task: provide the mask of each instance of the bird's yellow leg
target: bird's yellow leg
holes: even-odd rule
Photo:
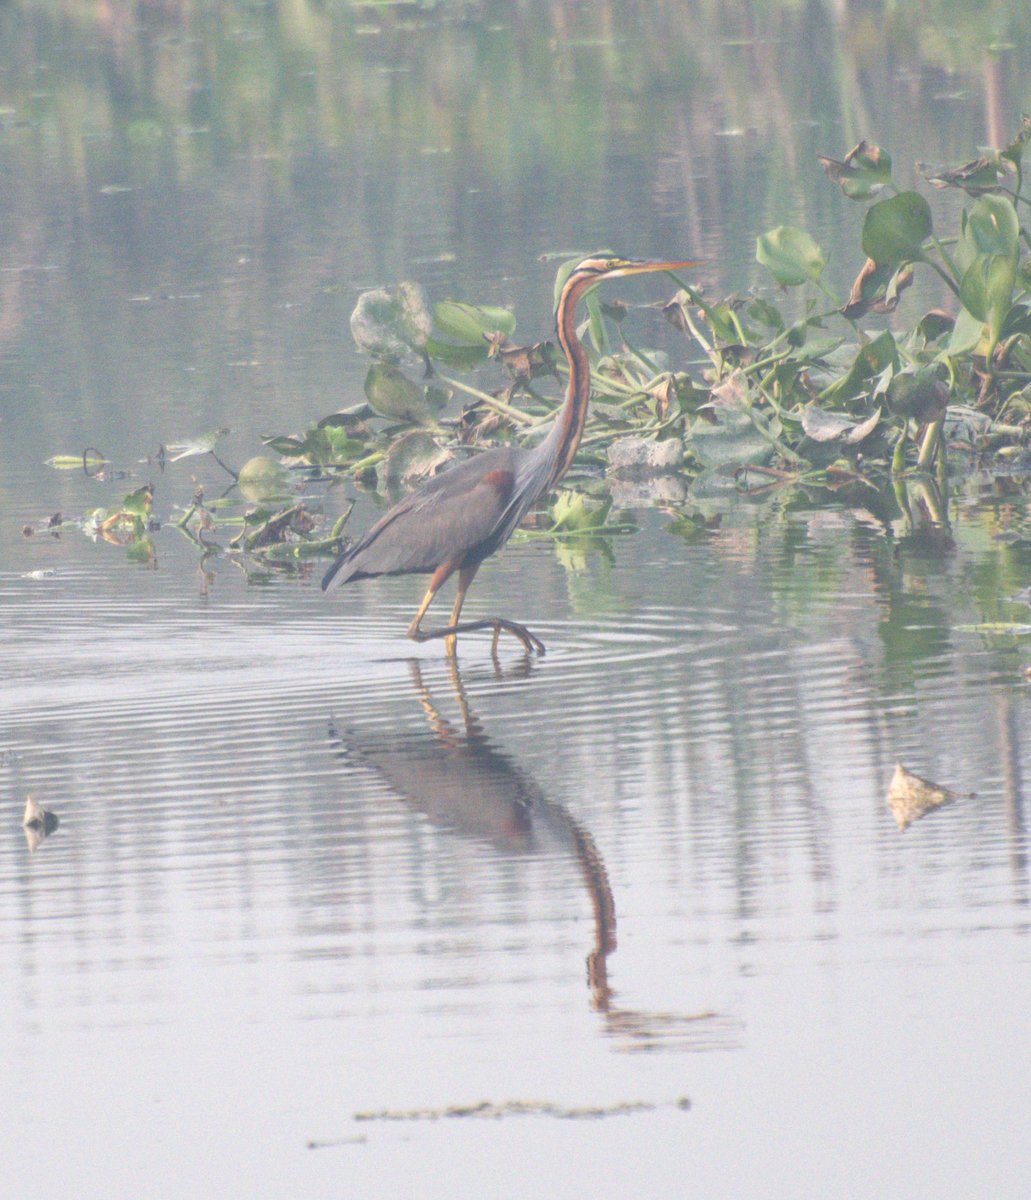
[[[460,569],[457,591],[454,604],[449,621],[449,626],[457,626],[459,621],[465,597],[478,569],[478,564],[472,567]],[[449,657],[454,657],[456,653],[457,641],[457,634],[452,633],[445,636],[445,649]]]
[[[420,624],[428,609],[433,601],[440,586],[435,574],[432,579],[418,610],[407,631],[407,636],[411,639],[418,641],[425,640],[420,631]]]

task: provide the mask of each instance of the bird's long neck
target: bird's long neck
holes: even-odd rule
[[[590,366],[587,353],[576,334],[575,323],[575,308],[581,296],[594,281],[574,273],[563,288],[557,308],[557,337],[569,364],[569,379],[564,405],[542,448],[546,449],[553,464],[546,487],[550,489],[566,473],[573,461],[582,437],[587,414],[590,392]]]

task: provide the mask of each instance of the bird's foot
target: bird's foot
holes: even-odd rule
[[[494,634],[492,646],[492,651],[496,654],[500,635],[503,630],[518,638],[527,652],[543,656],[547,653],[544,643],[521,624],[503,618],[492,617],[458,624],[439,629],[424,631],[416,627],[409,629],[408,636],[419,643],[437,638],[444,638],[447,654],[454,657],[458,634],[483,629],[492,629]]]

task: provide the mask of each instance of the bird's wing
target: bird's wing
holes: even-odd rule
[[[448,563],[458,566],[473,555],[477,560],[492,552],[505,537],[495,538],[500,525],[503,529],[515,480],[515,468],[511,450],[489,451],[436,476],[392,508],[331,566],[323,581],[323,590],[332,590],[351,579],[384,574],[431,572]]]

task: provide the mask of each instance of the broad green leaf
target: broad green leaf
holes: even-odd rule
[[[846,403],[869,390],[869,384],[890,365],[897,365],[898,353],[895,341],[890,331],[885,330],[877,337],[860,348],[847,373],[821,393],[821,401],[825,403],[834,401]]]
[[[365,393],[374,410],[380,415],[394,420],[422,424],[433,424],[433,413],[444,406],[438,389],[429,389],[408,379],[397,367],[386,363],[374,363],[367,375],[365,383]]]
[[[511,311],[502,307],[474,305],[445,299],[434,306],[434,321],[439,331],[465,345],[478,345],[483,342],[485,335],[502,331],[507,337],[514,332],[516,325],[515,317]]]
[[[971,258],[964,266],[969,266],[976,254],[991,254],[1017,258],[1019,251],[1020,223],[1013,202],[1006,197],[998,195],[981,195],[974,203],[966,215],[963,230],[963,241],[971,251]]]
[[[481,365],[488,358],[489,348],[487,343],[482,337],[478,344],[462,345],[443,341],[432,336],[426,340],[425,349],[430,358],[447,366],[462,369],[469,369]]]
[[[898,266],[906,262],[918,260],[923,256],[922,244],[932,231],[932,218],[928,202],[918,192],[908,191],[875,203],[867,212],[862,235],[862,250],[879,266],[887,265]]]
[[[150,514],[153,500],[153,485],[147,484],[126,495],[122,500],[121,511],[139,517],[145,517]]]
[[[886,392],[887,407],[895,415],[916,420],[922,424],[938,418],[944,413],[949,397],[948,387],[938,378],[932,369],[924,368],[914,371],[897,372],[892,378]]]
[[[559,493],[551,510],[554,531],[573,533],[601,529],[605,524],[613,502],[611,496],[607,497],[599,507],[592,509],[583,493],[565,489]]]
[[[975,349],[983,338],[985,329],[984,322],[975,318],[964,306],[958,313],[948,342],[938,358],[942,360],[948,357],[957,357]]]
[[[987,325],[992,344],[997,342],[1011,303],[1016,273],[1016,264],[1011,257],[998,254],[982,253],[976,257],[964,274],[960,288],[960,298],[964,307],[973,317]]]
[[[766,267],[781,286],[797,286],[818,280],[826,265],[826,256],[816,241],[804,230],[791,226],[779,226],[759,236],[757,240],[756,255],[757,261]]]
[[[256,502],[269,499],[286,493],[288,489],[289,474],[282,466],[266,456],[260,455],[251,458],[241,467],[238,482],[241,492],[249,501]]]

